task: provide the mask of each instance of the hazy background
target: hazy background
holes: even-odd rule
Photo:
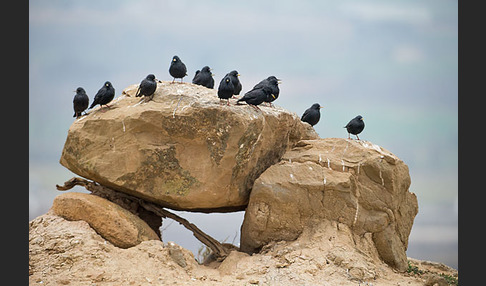
[[[69,127],[74,122],[72,103],[75,88],[85,87],[91,103],[96,92],[108,79],[114,85],[117,98],[127,86],[138,83],[150,72],[162,80],[171,80],[168,69],[172,56],[177,54],[187,66],[189,76],[183,80],[190,83],[196,70],[208,64],[215,74],[216,88],[224,75],[235,68],[240,74],[244,93],[268,75],[274,75],[283,80],[280,95],[275,104],[301,115],[305,109],[316,102],[324,106],[321,119],[315,128],[321,137],[348,137],[343,126],[357,114],[363,115],[366,126],[360,138],[382,146],[401,158],[409,167],[412,181],[410,190],[418,196],[419,210],[410,236],[407,256],[442,262],[453,267],[458,266],[458,1],[440,0],[412,1],[408,0],[392,1],[366,0],[315,1],[144,1],[30,0],[29,5],[29,221],[47,211],[58,192],[54,186],[76,176],[58,163]],[[217,239],[238,244],[243,212],[209,215],[197,213],[177,212]],[[170,220],[163,220],[163,241],[174,241],[196,253],[202,244],[180,225]],[[80,187],[75,187],[73,191],[86,191]]]

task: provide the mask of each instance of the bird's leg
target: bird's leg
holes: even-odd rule
[[[360,140],[358,135],[356,135],[358,141],[359,140]]]
[[[154,95],[153,93],[152,95],[148,96],[144,96],[143,98],[143,102],[145,103],[151,101],[153,99]]]
[[[175,81],[175,78],[174,76],[172,83],[176,82]]]
[[[229,103],[229,99],[227,99],[227,106],[231,105]]]
[[[248,104],[256,110],[257,109],[261,111],[261,110],[258,106],[250,104]]]
[[[350,133],[348,133],[348,139],[351,139],[352,140],[351,136],[350,138]]]

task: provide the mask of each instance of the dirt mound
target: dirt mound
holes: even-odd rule
[[[191,252],[171,242],[165,243],[158,240],[143,241],[136,246],[126,249],[116,247],[101,237],[85,221],[68,221],[51,213],[47,213],[29,222],[29,285],[58,285],[199,285],[360,285],[428,285],[425,283],[441,283],[447,280],[440,273],[453,277],[458,272],[441,264],[411,259],[411,273],[398,273],[384,263],[376,263],[371,257],[372,253],[367,253],[348,248],[348,241],[353,238],[345,225],[328,221],[316,226],[312,232],[306,231],[294,242],[278,242],[267,245],[259,254],[250,255],[235,250],[221,263],[214,262],[208,266],[199,265]]]

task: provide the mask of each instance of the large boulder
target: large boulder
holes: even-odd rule
[[[370,142],[336,138],[314,140],[303,140],[292,149],[284,154],[281,161],[267,169],[254,183],[241,231],[241,249],[246,252],[257,252],[265,245],[273,241],[297,239],[306,228],[312,228],[324,219],[348,225],[358,242],[360,237],[371,236],[378,253],[383,261],[401,271],[407,270],[406,249],[414,218],[418,211],[417,197],[408,190],[411,182],[407,165],[401,160],[387,150]]]
[[[142,198],[176,210],[201,211],[232,211],[243,210],[248,203],[249,193],[256,178],[270,166],[278,162],[285,152],[301,139],[315,139],[319,137],[310,125],[301,122],[297,115],[278,107],[260,106],[260,111],[246,105],[235,106],[233,99],[230,105],[220,104],[216,90],[189,83],[159,82],[153,100],[146,102],[134,96],[138,85],[131,85],[107,107],[94,109],[90,114],[74,121],[69,130],[60,160],[61,164],[73,172],[110,188]]]

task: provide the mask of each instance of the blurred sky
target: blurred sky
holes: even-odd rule
[[[172,56],[177,54],[187,66],[189,76],[183,80],[190,83],[196,70],[208,65],[214,70],[216,87],[226,72],[237,69],[245,92],[270,74],[282,79],[280,97],[274,103],[299,115],[316,101],[323,106],[321,121],[314,127],[321,137],[348,137],[343,126],[357,114],[363,115],[366,126],[360,138],[378,144],[398,156],[409,166],[412,183],[410,190],[418,196],[419,210],[409,241],[408,256],[442,262],[457,268],[458,166],[458,2],[449,0],[399,1],[359,0],[324,1],[320,0],[294,1],[153,1],[29,0],[29,220],[45,213],[58,193],[54,186],[76,176],[58,163],[69,127],[74,122],[72,103],[75,89],[80,86],[86,90],[91,102],[98,89],[108,80],[114,85],[117,97],[129,85],[138,83],[151,72],[160,80],[171,80],[168,69]],[[238,243],[243,213],[209,215],[178,212],[218,239]],[[172,240],[197,253],[200,244],[178,224],[164,221],[164,241]],[[85,191],[78,186],[72,191]]]

